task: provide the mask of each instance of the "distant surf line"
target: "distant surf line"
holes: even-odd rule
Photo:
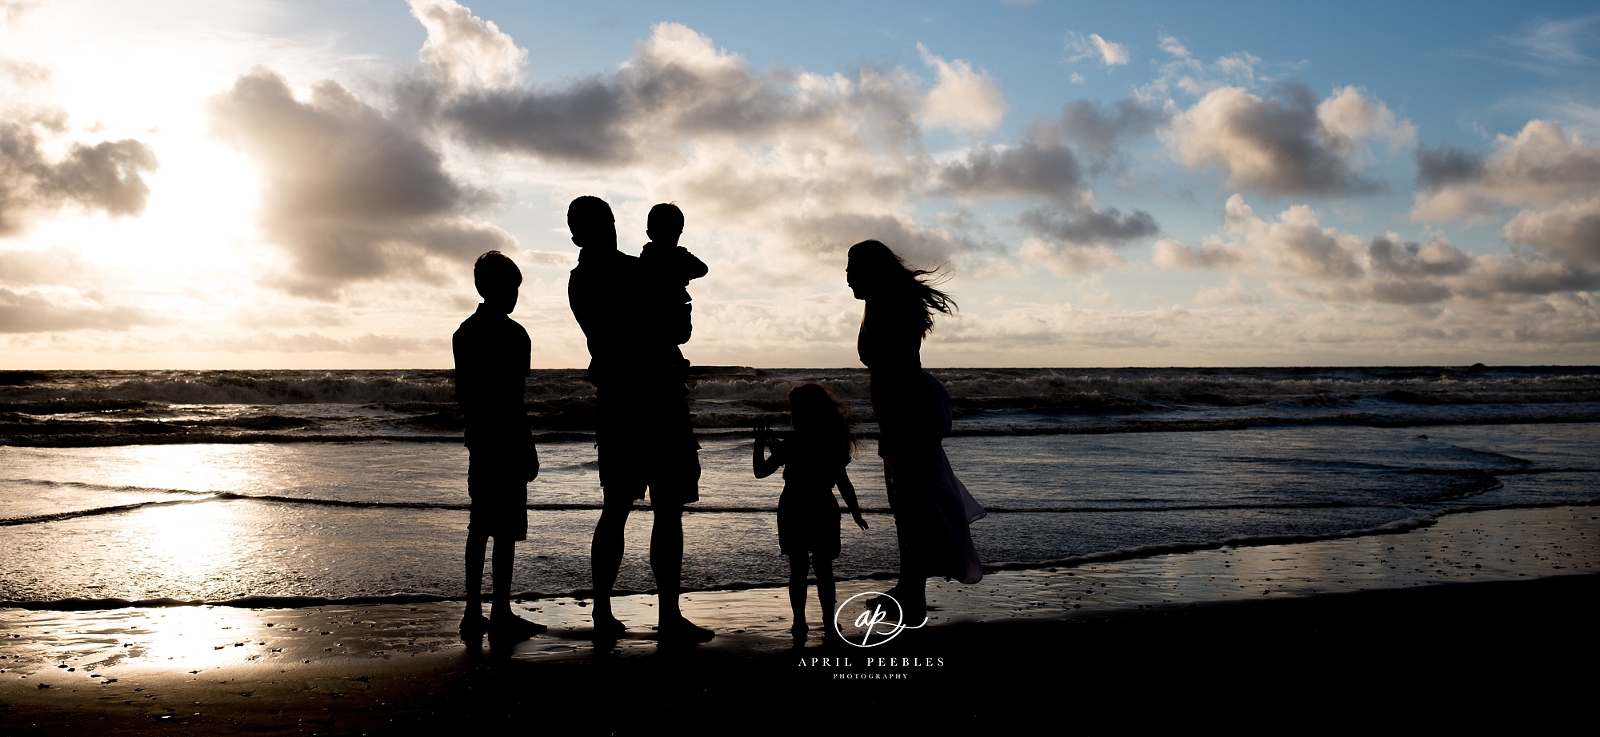
[[[1366,412],[1331,416],[1295,417],[1268,416],[1209,420],[1119,420],[1115,422],[991,427],[962,427],[958,426],[946,437],[1009,437],[1241,431],[1255,429],[1331,427],[1365,427],[1387,429],[1438,427],[1562,424],[1586,424],[1600,422],[1600,413],[1511,415],[1484,417],[1436,417],[1384,418]],[[191,433],[178,426],[169,434],[156,435],[107,433],[0,434],[0,446],[39,448],[77,448],[146,445],[327,443],[334,444],[381,443],[461,443],[462,434],[298,434],[265,432],[225,433]],[[593,431],[535,431],[534,438],[539,443],[594,442]],[[698,438],[740,438],[750,436],[746,428],[695,428]],[[866,428],[858,433],[859,438],[872,440],[880,437],[876,429]]]

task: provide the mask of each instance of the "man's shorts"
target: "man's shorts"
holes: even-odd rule
[[[468,491],[471,501],[468,530],[504,541],[526,541],[527,525],[527,487],[525,463],[520,454],[497,448],[469,449]]]
[[[685,398],[680,388],[676,395],[666,391],[667,396],[608,390],[597,396],[598,423],[597,436],[599,474],[606,502],[610,504],[644,499],[648,488],[653,505],[682,505],[698,501],[698,483],[701,473],[698,457],[699,445],[694,436]]]

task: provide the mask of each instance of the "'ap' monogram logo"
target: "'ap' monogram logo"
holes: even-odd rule
[[[873,647],[890,641],[904,630],[920,628],[925,625],[927,620],[914,626],[903,623],[903,609],[893,597],[886,593],[867,591],[855,595],[844,601],[836,611],[834,619],[835,631],[844,641],[857,647]],[[864,597],[876,597],[887,600],[894,605],[896,621],[892,623],[888,622],[889,613],[883,609],[880,602],[874,601],[870,610],[863,609],[853,620],[853,626],[848,634],[839,619],[853,601]]]

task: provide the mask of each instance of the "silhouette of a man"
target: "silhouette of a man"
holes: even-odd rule
[[[610,599],[623,556],[625,525],[634,501],[644,498],[648,489],[654,518],[649,557],[658,592],[658,634],[663,641],[706,641],[715,635],[683,618],[678,602],[683,553],[682,506],[698,500],[699,461],[687,407],[684,362],[671,336],[662,336],[661,321],[655,317],[663,291],[638,258],[618,252],[614,217],[606,202],[588,195],[571,202],[567,216],[573,242],[581,248],[578,265],[569,279],[569,304],[585,334],[591,356],[589,376],[596,388],[598,461],[604,504],[591,546],[595,634],[599,638],[620,636],[626,628],[613,614]]]
[[[487,631],[492,641],[515,642],[543,632],[547,628],[514,615],[509,604],[515,542],[527,539],[527,484],[538,475],[539,462],[524,408],[525,381],[530,371],[531,342],[525,329],[509,317],[516,304],[522,276],[514,262],[496,250],[480,255],[474,266],[474,285],[484,301],[453,335],[456,395],[466,421],[465,443],[469,451],[468,489],[471,501],[466,558],[466,611],[459,630],[464,639],[474,641]],[[481,585],[487,541],[494,537],[491,616],[486,619],[481,610]]]

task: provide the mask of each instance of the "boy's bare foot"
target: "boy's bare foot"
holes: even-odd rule
[[[488,633],[491,640],[505,643],[522,641],[546,632],[548,628],[544,625],[529,621],[513,615],[506,615],[490,619],[488,627]]]
[[[664,642],[678,642],[697,643],[709,641],[715,637],[715,633],[710,630],[696,626],[684,618],[680,617],[676,619],[663,622],[658,628],[659,639]]]
[[[626,625],[611,615],[602,615],[597,613],[594,618],[593,639],[617,639],[626,633]]]
[[[464,616],[460,624],[458,631],[463,641],[471,642],[480,639],[490,627],[490,621],[479,612],[468,611]]]

